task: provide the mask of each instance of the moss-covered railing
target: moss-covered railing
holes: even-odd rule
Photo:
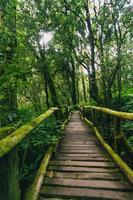
[[[43,159],[41,163],[38,171],[33,182],[29,188],[28,187],[26,194],[25,192],[24,200],[37,200],[38,198],[39,193],[41,186],[43,182],[44,177],[46,173],[47,167],[49,163],[49,161],[53,153],[56,153],[56,151],[58,144],[52,146],[50,146],[45,154]],[[66,120],[64,122],[61,127],[62,132],[63,131],[66,125],[70,119],[70,115],[68,115]]]
[[[20,200],[20,196],[19,179],[20,179],[19,174],[19,165],[17,151],[17,147],[22,140],[32,133],[33,130],[41,123],[55,112],[59,109],[58,108],[52,107],[47,111],[34,119],[30,122],[22,126],[11,133],[12,127],[4,128],[4,130],[1,129],[0,136],[1,134],[0,147],[0,199],[9,200]],[[52,146],[50,150],[53,150]]]
[[[133,185],[133,171],[121,158],[118,154],[122,153],[121,152],[120,150],[124,148],[124,150],[128,153],[131,160],[133,160],[133,149],[128,142],[124,134],[121,130],[121,122],[123,119],[126,120],[133,120],[133,113],[131,113],[121,112],[106,108],[102,107],[90,106],[81,106],[80,109],[81,113],[82,111],[82,116],[85,121],[93,130],[96,135],[96,136],[102,145],[123,172]],[[100,133],[96,127],[100,128],[99,127],[99,125],[100,125],[104,126],[104,122],[107,130],[109,128],[107,123],[107,120],[110,120],[110,118],[105,118],[104,116],[100,117],[102,116],[99,117],[99,113],[105,114],[112,117],[115,117],[115,121],[113,125],[114,126],[113,141],[111,146],[105,142],[108,141],[109,134],[105,136],[101,133],[105,130],[102,130],[101,128]],[[91,120],[90,122],[88,119],[88,118]]]
[[[122,119],[133,120],[133,113],[122,112],[113,110],[108,108],[103,107],[89,106],[83,106],[82,105],[83,109],[87,109],[87,108],[92,110],[96,110],[106,114],[109,115],[117,117]]]

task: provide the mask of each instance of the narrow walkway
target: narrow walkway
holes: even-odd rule
[[[50,161],[44,182],[40,192],[39,200],[50,200],[78,199],[82,200],[84,199],[99,200],[103,199],[112,200],[133,200],[133,188],[125,180],[117,166],[114,164],[106,153],[98,143],[95,137],[81,119],[78,112],[74,112],[71,117],[70,121],[66,127],[64,136],[61,141],[58,149],[56,159]]]

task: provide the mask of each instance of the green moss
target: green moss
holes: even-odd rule
[[[41,186],[44,178],[44,176],[46,173],[47,168],[48,164],[53,152],[54,148],[54,146],[50,146],[52,147],[49,147],[43,159],[39,169],[36,176],[34,181],[33,183],[29,188],[26,194],[25,195],[24,200],[37,200],[38,198],[38,196],[40,189]]]
[[[121,170],[132,184],[133,184],[133,170],[130,168],[128,166],[119,156],[119,155],[115,153],[111,147],[106,143],[97,129],[93,124],[93,123],[88,120],[85,118],[84,117],[85,122],[91,127],[95,134],[98,140],[99,140],[101,144],[104,148],[114,161]]]
[[[84,108],[88,108],[96,110],[104,113],[109,115],[118,117],[124,119],[133,120],[133,113],[121,112],[120,112],[110,109],[103,107],[89,106],[84,106]]]
[[[0,158],[4,156],[6,154],[18,144],[28,135],[30,134],[33,129],[51,115],[54,111],[58,110],[58,108],[50,108],[49,110],[37,117],[30,122],[25,125],[24,125],[16,130],[11,134],[0,141]]]

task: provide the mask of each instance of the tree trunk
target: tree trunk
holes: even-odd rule
[[[0,199],[7,200],[20,200],[19,176],[19,165],[18,160],[17,149],[15,148],[2,158],[0,160]],[[13,62],[14,57],[17,44],[16,29],[16,7],[17,2],[12,2],[12,3],[8,0],[3,2],[2,6],[1,4],[2,11],[1,9],[2,17],[3,21],[1,22],[3,27],[3,36],[5,33],[5,28],[8,27],[8,32],[10,33],[10,37],[3,46],[4,47],[2,53],[4,55],[5,59],[2,64],[2,73],[1,75],[6,77],[7,79],[6,69],[8,69],[8,66],[12,64]],[[17,98],[16,91],[13,86],[13,85],[9,79],[9,83],[7,82],[6,86],[1,86],[3,97],[4,95],[4,100],[0,102],[3,108],[5,113],[6,113],[3,119],[2,125],[9,123],[9,114],[11,114],[16,111],[17,107]]]
[[[72,71],[71,75],[72,83],[72,99],[73,105],[76,105],[77,103],[77,98],[76,94],[77,96],[76,91],[76,82],[75,69],[74,61],[72,59],[72,64],[71,62],[72,66]]]
[[[87,99],[86,90],[84,77],[83,70],[81,67],[81,77],[82,75],[81,79],[82,77],[82,82],[83,92],[84,102],[87,102]]]
[[[43,70],[43,67],[42,70],[44,78],[45,83],[47,83],[47,86],[49,90],[52,102],[52,106],[58,106],[59,104],[59,103],[56,91],[53,80],[49,71],[47,68],[48,67],[44,64],[45,65]],[[48,105],[49,105],[48,101],[47,104]]]
[[[49,103],[49,99],[48,86],[47,81],[45,76],[45,88],[46,100],[46,104],[48,109],[50,107]]]
[[[3,200],[20,200],[20,195],[19,178],[19,165],[18,160],[17,149],[13,149],[12,151],[7,154],[7,155],[0,159],[0,199]]]
[[[91,22],[89,9],[88,0],[86,0],[85,8],[86,14],[86,20],[87,26],[89,33],[88,39],[89,39],[90,46],[91,56],[91,61],[90,59],[91,65],[90,78],[89,82],[90,90],[90,96],[96,101],[98,101],[98,89],[96,79],[95,64],[95,47],[94,34],[92,29],[92,25]]]

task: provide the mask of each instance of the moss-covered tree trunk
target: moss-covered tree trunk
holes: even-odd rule
[[[72,58],[71,62],[72,68],[71,77],[72,81],[71,86],[72,84],[72,101],[75,106],[77,103],[77,98],[76,85],[76,77],[75,70],[75,66],[73,58]]]
[[[52,102],[53,106],[59,106],[58,96],[57,95],[53,80],[49,71],[47,67],[45,65],[45,69],[43,71],[44,77],[47,82],[47,86],[49,90]]]
[[[88,102],[87,101],[86,89],[85,82],[84,73],[82,67],[81,70],[82,82],[83,92],[84,102]]]
[[[16,112],[17,106],[17,100],[16,91],[14,87],[13,88],[14,82],[9,79],[10,75],[9,71],[7,70],[14,66],[12,66],[15,54],[16,46],[17,46],[16,27],[16,12],[17,0],[12,1],[6,0],[8,1],[2,1],[1,6],[1,31],[2,32],[1,37],[1,41],[3,42],[0,47],[4,58],[0,64],[0,68],[2,69],[2,73],[0,73],[1,77],[5,80],[4,84],[0,86],[0,90],[2,91],[3,99],[0,101],[0,105],[2,109],[2,113],[1,124],[2,125],[6,124],[13,120],[12,117],[12,113]],[[20,200],[19,177],[18,158],[17,153],[17,149],[14,149],[5,156],[4,157],[0,159],[0,199],[3,200]]]
[[[20,200],[20,195],[19,178],[19,165],[18,160],[17,149],[13,149],[13,150],[2,158],[0,160],[0,199],[3,200]]]
[[[95,45],[94,30],[93,32],[91,17],[89,7],[89,1],[85,1],[84,7],[85,9],[86,21],[88,32],[88,39],[90,47],[90,51],[91,57],[90,55],[91,72],[89,78],[90,95],[92,99],[93,99],[97,102],[99,101],[98,96],[98,90],[96,77],[95,60]]]
[[[38,66],[39,70],[43,76],[45,85],[44,86],[46,94],[46,99],[47,105],[49,108],[49,104],[48,97],[49,99],[48,92],[48,90],[51,98],[52,104],[52,106],[59,106],[58,96],[57,93],[54,83],[53,79],[51,75],[50,71],[46,58],[45,53],[45,49],[41,49],[40,45],[39,48],[40,56],[37,56],[38,62]]]

